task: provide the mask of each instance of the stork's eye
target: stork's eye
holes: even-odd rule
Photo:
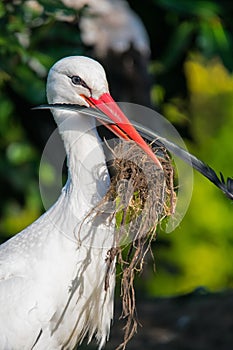
[[[91,96],[92,94],[91,88],[89,88],[87,84],[78,76],[68,76],[71,80],[74,85],[78,85],[83,87],[88,90],[89,90]]]
[[[71,79],[72,83],[76,85],[81,85],[82,83],[82,79],[78,76],[72,76]]]

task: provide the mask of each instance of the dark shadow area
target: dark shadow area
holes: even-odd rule
[[[132,350],[151,349],[162,350],[228,350],[232,349],[233,339],[233,292],[231,291],[210,294],[201,288],[190,294],[172,298],[159,298],[140,300],[137,305],[138,317],[141,326],[138,327],[138,332],[128,344],[127,349]],[[120,310],[120,305],[116,304],[116,317],[112,328],[110,340],[104,349],[109,350],[113,350],[121,343],[123,335],[124,320],[119,320]],[[92,344],[87,346],[83,345],[80,349],[92,350],[98,348]]]

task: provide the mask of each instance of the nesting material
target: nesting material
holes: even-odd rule
[[[111,215],[111,219],[115,219],[116,230],[115,237],[115,244],[109,251],[106,259],[107,267],[105,286],[106,291],[109,285],[109,272],[112,264],[117,260],[120,267],[122,308],[122,318],[127,320],[124,329],[124,340],[117,350],[125,349],[127,343],[136,331],[138,323],[136,317],[136,304],[134,288],[134,283],[135,273],[142,271],[145,255],[150,249],[152,240],[156,239],[156,229],[163,219],[173,214],[175,209],[176,196],[174,190],[173,179],[174,175],[172,162],[166,150],[162,148],[155,148],[154,151],[161,163],[163,170],[159,169],[153,161],[133,142],[124,142],[122,141],[111,150],[113,157],[112,167],[114,171],[110,187],[108,192],[96,209],[99,212],[105,212],[110,202],[113,209]]]

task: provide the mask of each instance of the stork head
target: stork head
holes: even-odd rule
[[[101,95],[109,92],[108,85],[104,69],[97,61],[83,56],[70,56],[62,59],[56,63],[54,65],[50,70],[47,82],[47,98],[49,103],[66,103],[77,104],[81,106],[89,106],[89,104],[85,98],[90,98],[99,99]]]
[[[113,123],[109,124],[105,124],[110,130],[118,136],[126,140],[134,140],[153,160],[157,164],[159,168],[162,168],[161,164],[151,149],[142,138],[109,94],[108,85],[104,69],[99,63],[92,59],[81,56],[72,56],[60,60],[50,70],[47,83],[47,99],[50,104],[60,103],[63,104],[77,104],[81,106],[96,108],[107,115]]]

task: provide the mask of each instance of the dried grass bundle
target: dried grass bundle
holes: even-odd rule
[[[109,272],[112,265],[116,259],[121,268],[121,285],[122,313],[121,318],[126,319],[126,324],[124,328],[124,341],[116,350],[125,349],[127,342],[130,340],[137,329],[138,322],[136,318],[136,304],[134,286],[135,273],[142,271],[145,255],[150,249],[152,240],[156,238],[156,229],[158,224],[166,217],[174,213],[176,199],[176,195],[174,191],[173,179],[174,175],[172,162],[168,154],[164,148],[155,148],[154,151],[162,164],[163,170],[159,169],[151,159],[133,142],[121,142],[112,149],[113,155],[113,161],[112,166],[114,173],[109,190],[99,205],[95,209],[97,213],[104,213],[109,203],[114,203],[114,210],[110,217],[115,219],[116,225],[115,244],[108,252],[106,260],[107,266],[107,270],[105,282],[105,290],[109,285]]]

